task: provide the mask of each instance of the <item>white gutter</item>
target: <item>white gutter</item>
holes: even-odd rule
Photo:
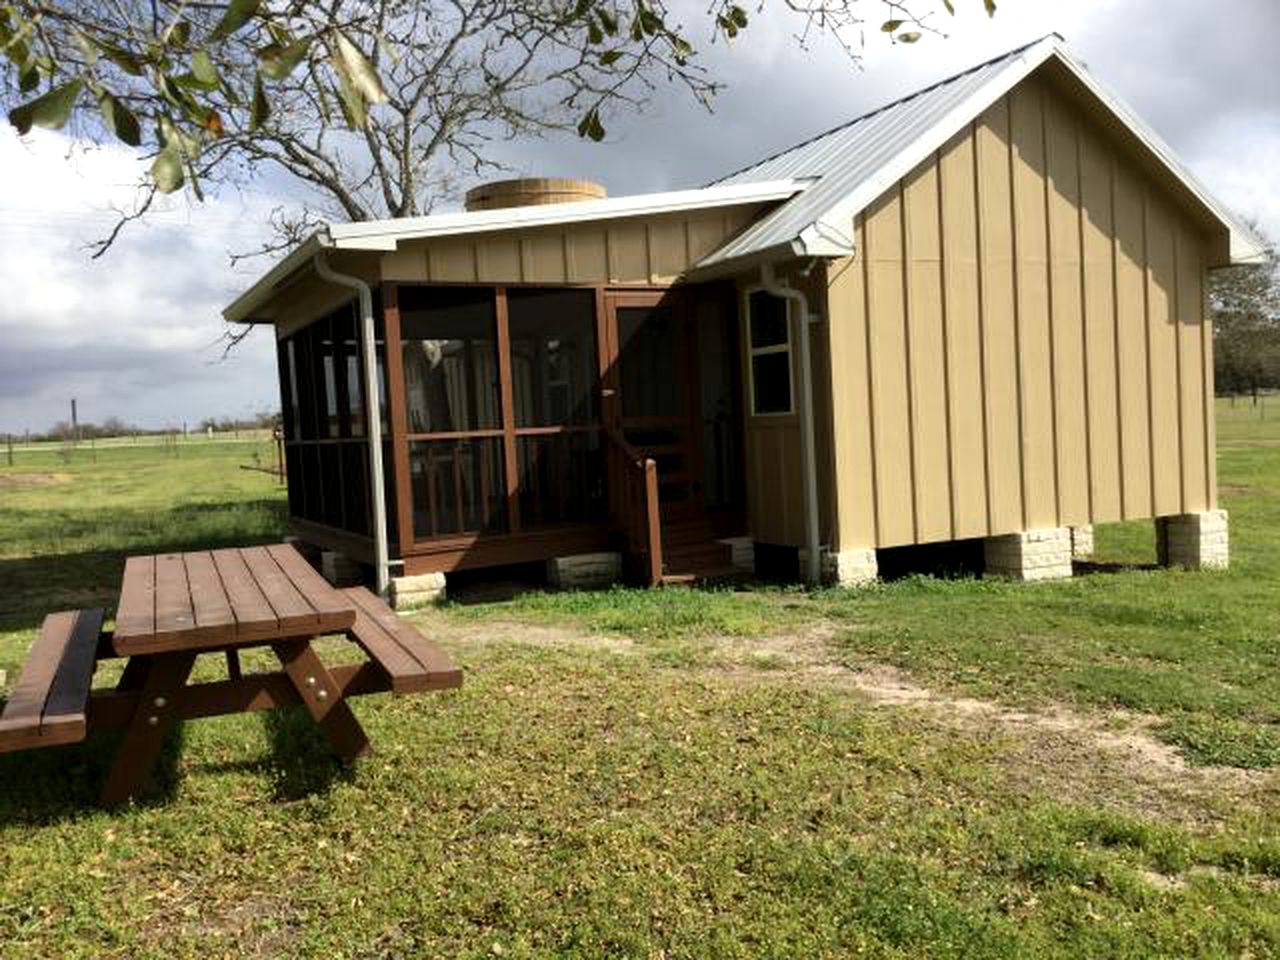
[[[805,489],[806,543],[807,561],[805,573],[806,581],[812,585],[820,581],[821,566],[814,410],[810,341],[810,315],[807,297],[802,291],[778,282],[771,262],[761,266],[761,286],[768,294],[795,302],[800,316],[799,359],[801,385],[800,398],[801,440]]]
[[[386,599],[389,583],[389,560],[382,447],[382,437],[372,295],[369,285],[359,278],[333,271],[328,265],[323,249],[314,252],[313,261],[318,276],[325,281],[355,290],[359,297],[367,422],[367,434],[370,452],[370,469],[373,501],[372,518],[375,549],[375,570],[377,594]]]

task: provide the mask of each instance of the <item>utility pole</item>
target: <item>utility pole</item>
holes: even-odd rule
[[[6,434],[7,442],[7,456],[8,466],[12,467],[14,464],[13,439],[12,433]]]
[[[77,410],[77,402],[74,396],[71,400],[71,414],[72,436],[73,441],[78,443],[80,437],[79,432]]]

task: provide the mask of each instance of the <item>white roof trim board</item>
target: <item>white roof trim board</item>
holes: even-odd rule
[[[456,235],[640,216],[787,200],[804,191],[811,184],[807,179],[758,179],[749,182],[650,194],[642,194],[568,203],[540,205],[330,225],[327,231],[336,248],[394,251],[400,240]]]
[[[765,216],[698,263],[699,271],[787,246],[794,256],[847,256],[853,252],[853,218],[1048,60],[1055,59],[1072,72],[1230,232],[1233,261],[1253,260],[1263,252],[1261,242],[1208,194],[1175,157],[1171,149],[1122,102],[1098,84],[1088,71],[1066,52],[1058,35],[1051,35],[921,91],[717,181],[715,186],[782,177],[815,177],[816,183],[803,194]]]

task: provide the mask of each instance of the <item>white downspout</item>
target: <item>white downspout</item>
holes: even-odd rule
[[[784,285],[777,280],[772,264],[766,263],[761,267],[761,285],[769,294],[795,302],[800,316],[799,355],[800,379],[800,415],[806,515],[806,551],[808,559],[805,574],[807,582],[812,585],[820,581],[820,540],[812,370],[810,355],[810,315],[807,298],[803,291]]]
[[[361,320],[361,337],[364,369],[365,395],[373,503],[372,518],[375,549],[375,571],[377,592],[380,597],[386,598],[389,584],[389,560],[382,447],[382,435],[372,293],[368,283],[356,277],[336,272],[329,267],[323,251],[317,251],[312,258],[318,277],[331,283],[355,290],[358,294]]]

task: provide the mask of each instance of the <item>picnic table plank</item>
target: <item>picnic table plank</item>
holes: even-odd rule
[[[341,623],[332,629],[342,630],[355,619],[350,602],[316,571],[306,559],[290,544],[275,544],[265,548],[312,607],[327,624],[332,617]]]
[[[355,622],[348,632],[350,637],[386,672],[395,693],[413,692],[421,688],[423,669],[420,663],[407,651],[372,617],[362,609],[356,611]]]
[[[97,611],[62,611],[46,616],[17,682],[0,715],[0,751],[78,741],[85,735],[84,710],[95,659],[102,612]],[[45,720],[51,706],[53,711],[47,726]]]
[[[241,553],[257,584],[270,604],[282,629],[286,631],[313,630],[318,632],[321,626],[321,618],[294,585],[275,560],[264,548],[243,548]]]
[[[117,639],[139,636],[151,636],[155,631],[155,556],[132,556],[126,559],[120,598],[117,608],[114,634]]]
[[[162,554],[155,557],[155,597],[156,621],[153,639],[158,645],[180,640],[185,646],[216,639],[218,631],[214,628],[203,628],[197,625],[185,563],[180,554]]]
[[[239,550],[233,548],[212,551],[211,556],[224,587],[237,624],[236,637],[237,642],[270,639],[279,635],[280,627],[275,612],[259,587]]]
[[[186,570],[192,607],[197,625],[215,631],[218,640],[233,640],[236,634],[236,619],[211,555],[205,551],[183,553],[182,558]]]
[[[359,587],[342,591],[359,609],[358,617],[362,616],[374,623],[410,657],[419,665],[420,670],[431,678],[432,685],[460,685],[462,677],[461,671],[439,647],[398,616],[386,604],[365,588]]]
[[[64,649],[60,665],[53,679],[41,718],[41,735],[48,742],[77,742],[84,739],[87,731],[86,718],[87,700],[97,659],[97,648],[103,620],[103,611],[98,609],[72,611],[74,623]]]

